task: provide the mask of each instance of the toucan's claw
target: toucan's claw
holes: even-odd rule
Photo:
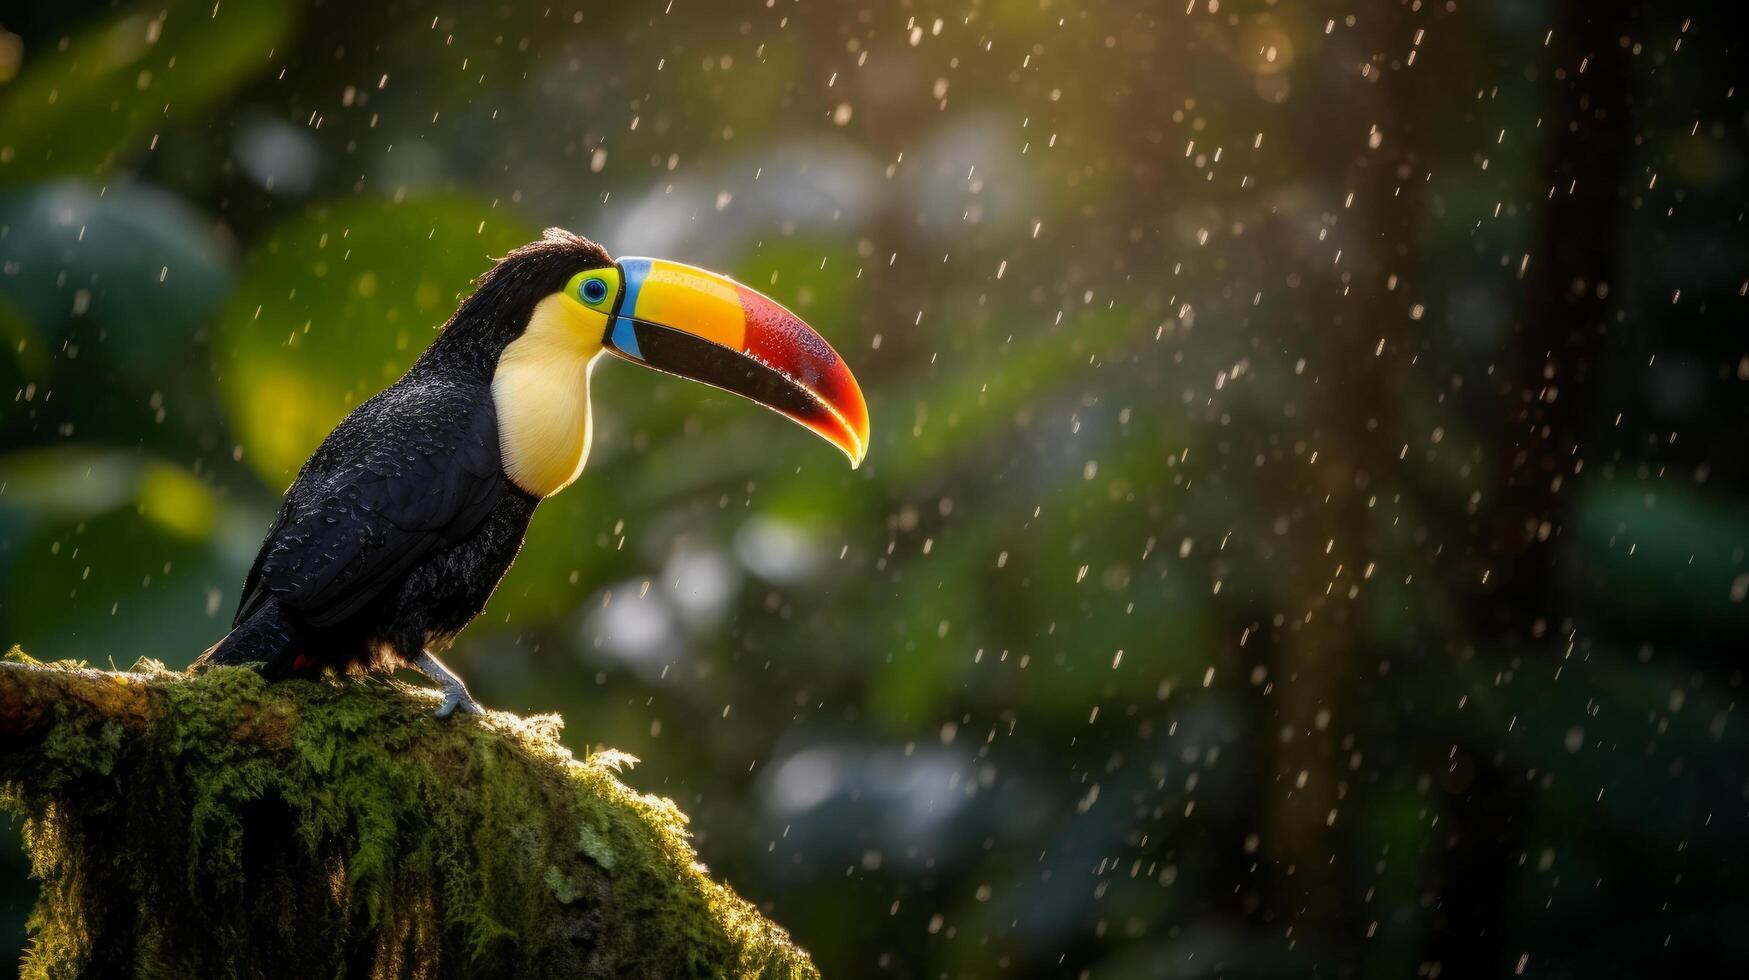
[[[444,699],[434,713],[435,717],[441,719],[448,718],[459,709],[464,714],[480,715],[484,713],[484,708],[463,689],[459,692],[446,689]]]
[[[477,715],[485,713],[483,707],[470,695],[461,679],[429,652],[425,651],[411,663],[414,668],[439,685],[444,697],[434,714],[439,719],[448,718],[459,709],[462,713]]]

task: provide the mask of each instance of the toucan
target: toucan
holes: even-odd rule
[[[354,409],[320,444],[289,488],[246,579],[230,632],[200,657],[199,665],[257,664],[268,678],[412,667],[443,689],[437,716],[481,710],[460,678],[436,657],[481,610],[516,556],[537,505],[579,478],[591,446],[590,376],[603,353],[750,398],[817,432],[859,465],[868,448],[869,418],[863,394],[844,361],[818,333],[777,302],[729,278],[681,263],[651,258],[613,258],[597,243],[555,227],[537,241],[513,250],[475,281],[475,287],[404,376]]]

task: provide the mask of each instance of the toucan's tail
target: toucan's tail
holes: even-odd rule
[[[209,666],[260,664],[262,673],[271,678],[285,676],[300,668],[298,650],[303,629],[280,609],[279,602],[270,600],[259,606],[248,619],[237,625],[224,637],[198,657],[193,666],[197,669]]]

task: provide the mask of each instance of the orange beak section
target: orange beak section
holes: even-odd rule
[[[854,469],[866,455],[869,435],[869,413],[859,385],[842,358],[815,330],[775,301],[731,279],[698,268],[664,260],[633,257],[619,260],[622,284],[619,301],[604,338],[604,348],[622,358],[746,397],[770,408],[813,430],[846,454]]]

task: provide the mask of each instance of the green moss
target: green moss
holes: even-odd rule
[[[42,888],[23,974],[28,977],[807,977],[817,975],[806,955],[734,892],[710,880],[688,844],[684,816],[669,801],[632,792],[616,776],[626,757],[606,753],[578,762],[557,740],[558,721],[502,715],[437,721],[430,700],[378,680],[265,682],[252,670],[221,667],[191,678],[142,662],[155,717],[138,732],[70,710],[59,714],[37,750],[9,754],[0,772],[3,803],[25,815],[25,838]]]

